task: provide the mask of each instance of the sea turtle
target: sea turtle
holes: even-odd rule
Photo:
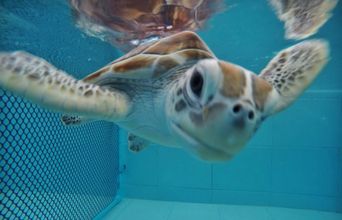
[[[213,161],[228,160],[242,148],[255,132],[262,122],[269,116],[282,110],[291,104],[316,77],[328,60],[328,44],[322,40],[307,40],[279,52],[259,76],[240,66],[220,60],[216,57],[198,35],[187,30],[161,39],[151,44],[141,45],[126,55],[105,66],[82,80],[78,80],[41,59],[25,52],[0,52],[0,86],[26,98],[44,107],[69,114],[61,118],[66,125],[79,124],[93,120],[104,120],[114,122],[129,131],[129,149],[138,152],[152,142],[166,146],[186,148],[203,159]]]

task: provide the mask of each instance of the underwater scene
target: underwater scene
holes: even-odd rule
[[[342,220],[342,2],[336,0],[77,0],[0,0],[0,219],[35,219],[184,220]]]

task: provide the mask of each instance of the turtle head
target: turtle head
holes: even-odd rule
[[[206,59],[198,62],[192,68],[188,69],[183,78],[178,81],[170,91],[170,96],[167,100],[167,109],[170,126],[172,130],[180,140],[182,147],[188,148],[196,154],[202,159],[216,161],[229,159],[241,149],[255,132],[263,118],[260,109],[258,109],[252,93],[252,77],[258,77],[243,68],[236,65],[214,59]]]

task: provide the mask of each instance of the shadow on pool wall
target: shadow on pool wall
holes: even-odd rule
[[[98,122],[83,126],[70,128],[65,127],[59,119],[60,115],[43,109],[21,98],[14,96],[10,93],[0,89],[0,142],[1,174],[0,178],[1,188],[0,216],[6,219],[14,218],[45,219],[89,219],[95,216],[116,199],[119,183],[119,173],[118,128],[114,124],[106,122]],[[46,2],[42,0],[22,1],[5,0],[0,3],[0,51],[25,50],[44,58],[58,67],[80,78],[96,70],[100,67],[118,57],[118,51],[110,45],[97,39],[88,37],[75,27],[66,1],[59,0]]]
[[[330,41],[331,53],[331,59],[315,82],[295,104],[283,112],[268,119],[259,130],[256,135],[243,151],[232,160],[225,163],[211,164],[203,162],[180,150],[154,145],[138,154],[128,153],[126,132],[120,130],[120,159],[122,164],[126,164],[127,169],[122,178],[122,193],[129,198],[171,200],[191,202],[220,203],[244,205],[267,205],[285,207],[313,209],[327,211],[342,212],[342,143],[341,139],[342,129],[342,61],[342,31],[340,27],[342,23],[342,5],[340,1],[333,13],[333,17],[312,38],[322,38]],[[231,7],[224,13],[214,16],[207,28],[199,33],[218,58],[238,64],[258,73],[263,69],[271,58],[280,50],[296,43],[297,41],[285,40],[283,26],[265,0],[258,0],[252,3],[248,0],[232,0],[227,2]]]

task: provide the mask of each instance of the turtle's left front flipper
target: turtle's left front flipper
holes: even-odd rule
[[[59,70],[44,60],[27,53],[18,51],[20,52],[0,53],[0,87],[13,92],[18,95],[22,96],[43,107],[53,110],[66,113],[90,117],[96,119],[101,119],[113,121],[118,120],[126,116],[130,109],[130,104],[128,96],[122,92],[106,89],[96,85],[77,80],[64,72]]]
[[[329,58],[329,51],[328,42],[321,40],[307,40],[283,50],[278,53],[275,58],[273,58],[259,76],[263,80],[259,80],[261,83],[265,79],[271,87],[271,91],[268,86],[257,86],[254,88],[259,88],[259,97],[261,97],[265,94],[269,93],[266,104],[266,115],[270,115],[280,111],[287,107],[300,96],[309,85],[313,82],[327,62]],[[265,92],[267,89],[269,92]]]

